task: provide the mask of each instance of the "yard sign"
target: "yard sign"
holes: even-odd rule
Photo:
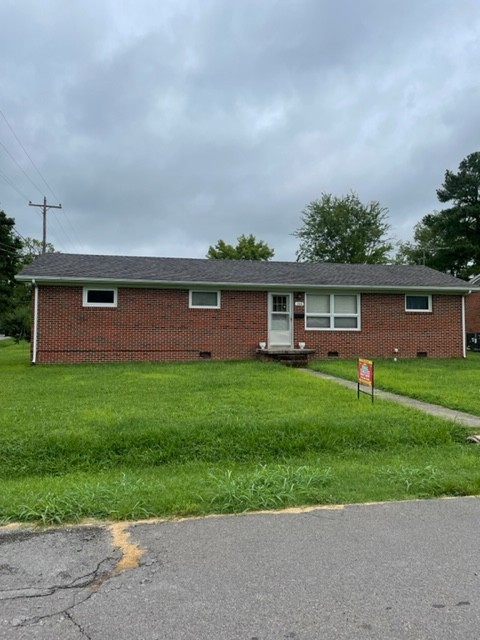
[[[357,394],[358,399],[361,391],[370,395],[374,402],[374,363],[370,360],[360,358],[358,361],[358,371]]]

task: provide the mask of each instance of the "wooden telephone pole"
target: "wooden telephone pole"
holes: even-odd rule
[[[42,249],[42,253],[46,253],[46,246],[47,242],[46,235],[47,237],[46,228],[46,218],[48,209],[54,208],[59,209],[63,208],[61,204],[57,205],[48,205],[46,197],[43,198],[43,204],[35,204],[30,201],[28,206],[40,207],[42,208],[43,220],[43,228]]]

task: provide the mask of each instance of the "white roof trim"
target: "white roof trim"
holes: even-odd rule
[[[133,280],[116,278],[57,277],[49,276],[15,276],[18,281],[31,281],[35,280],[37,284],[78,285],[96,284],[137,287],[190,288],[194,287],[232,289],[268,290],[275,289],[303,291],[323,289],[332,290],[391,292],[417,291],[423,292],[466,295],[472,291],[480,291],[480,287],[469,287],[467,281],[465,287],[420,286],[416,285],[398,285],[336,284],[320,284],[266,283],[232,282],[180,281],[145,280],[137,279]]]

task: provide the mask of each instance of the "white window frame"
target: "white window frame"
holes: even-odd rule
[[[405,312],[410,313],[432,313],[432,294],[405,294]],[[407,298],[412,298],[419,297],[428,299],[428,309],[407,308]]]
[[[221,291],[217,290],[197,289],[189,290],[189,308],[196,309],[220,309],[221,305]],[[193,294],[198,293],[215,293],[217,297],[217,305],[197,305],[193,304]]]
[[[361,295],[359,294],[347,292],[337,292],[331,293],[318,291],[320,292],[307,292],[305,295],[305,330],[308,331],[361,331]],[[356,296],[357,302],[357,314],[349,313],[334,313],[334,297],[343,295]],[[308,295],[314,296],[317,295],[330,296],[330,313],[308,313]],[[357,327],[335,327],[334,322],[335,318],[341,318],[346,317],[350,318],[355,317],[357,320]],[[316,317],[329,318],[330,327],[308,327],[308,317]]]
[[[83,307],[106,307],[113,308],[117,307],[118,296],[118,292],[117,288],[111,287],[83,287]],[[114,299],[113,303],[104,303],[88,302],[88,291],[112,291],[114,295]]]

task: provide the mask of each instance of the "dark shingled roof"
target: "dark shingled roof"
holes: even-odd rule
[[[464,292],[470,288],[469,283],[444,273],[422,266],[279,262],[144,257],[89,255],[49,253],[40,256],[32,263],[26,266],[18,276],[20,280],[35,280],[39,282],[72,282],[168,284],[209,284],[230,286],[243,285],[250,287],[268,286],[309,287],[346,287],[370,289],[423,288]]]

